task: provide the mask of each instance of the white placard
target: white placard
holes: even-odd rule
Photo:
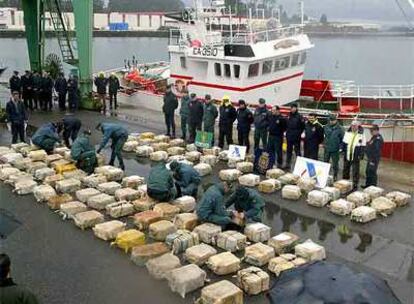
[[[228,157],[231,158],[238,158],[242,160],[244,160],[246,156],[246,146],[233,145],[229,145],[229,152]]]
[[[297,157],[293,173],[301,177],[306,177],[315,178],[317,182],[316,186],[320,188],[326,187],[328,180],[331,164],[307,158],[301,157]]]

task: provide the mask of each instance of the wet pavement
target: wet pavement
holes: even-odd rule
[[[51,213],[47,206],[35,203],[33,196],[18,197],[12,194],[10,187],[0,184],[0,220],[7,218],[10,235],[0,243],[0,250],[9,253],[13,260],[13,275],[18,282],[28,286],[39,296],[43,303],[130,303],[134,302],[165,303],[192,303],[198,293],[191,294],[184,300],[170,291],[166,282],[153,280],[145,269],[135,266],[124,253],[95,238],[90,230],[83,232],[68,221],[63,221],[55,214]],[[343,262],[356,269],[373,273],[387,280],[390,285],[403,303],[413,303],[414,257],[414,211],[413,202],[407,207],[398,209],[393,215],[364,225],[353,223],[346,218],[336,216],[328,212],[327,208],[320,209],[308,206],[303,200],[296,202],[282,200],[279,193],[266,196],[267,203],[264,218],[265,223],[272,227],[272,235],[287,230],[299,235],[302,240],[310,238],[326,247],[328,260]],[[128,118],[125,124],[131,132],[147,130],[162,133],[161,117],[155,118],[143,111],[138,115],[119,114],[121,119]],[[152,163],[148,160],[138,159],[132,154],[125,154],[127,175],[136,174],[147,177]],[[89,112],[80,112],[80,116],[85,126],[93,129],[98,122],[104,120],[116,120],[116,117],[105,117]],[[60,116],[56,113],[48,114],[40,113],[32,116],[31,123],[35,126]],[[248,303],[266,303],[267,299],[264,295],[246,298]],[[0,144],[8,144],[10,139],[8,133],[1,129]],[[203,179],[203,188],[216,181],[218,176],[213,175]],[[94,131],[93,142],[98,143],[100,136]],[[390,191],[390,183],[382,185]]]

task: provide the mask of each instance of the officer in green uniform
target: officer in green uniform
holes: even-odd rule
[[[329,162],[332,160],[333,175],[335,182],[338,178],[339,162],[339,156],[343,138],[344,136],[344,132],[343,128],[339,124],[335,115],[331,115],[329,118],[329,122],[324,128],[325,141],[324,148],[324,162]]]
[[[172,172],[168,170],[164,162],[160,162],[160,163],[151,169],[148,179],[147,186],[147,190],[148,196],[156,200],[160,201],[167,202],[176,198],[177,194],[177,190],[174,181]]]
[[[210,132],[213,134],[211,146],[214,146],[214,133],[215,121],[218,116],[218,111],[216,107],[213,103],[211,99],[211,96],[207,94],[205,97],[204,111],[203,120],[203,130],[206,132]]]
[[[180,137],[184,140],[186,140],[187,130],[188,125],[189,107],[188,105],[190,101],[190,98],[187,90],[186,90],[182,93],[184,93],[183,97],[181,99],[181,104],[179,113],[181,118],[181,125],[182,137]]]
[[[201,178],[199,174],[193,167],[189,165],[184,163],[180,163],[176,161],[170,163],[170,168],[173,173],[173,178],[174,176],[176,186],[178,191],[181,196],[187,196],[185,195],[193,196],[195,199],[197,196],[198,188],[201,182]]]
[[[113,166],[116,158],[118,159],[119,165],[122,170],[125,170],[125,167],[122,156],[122,150],[123,146],[127,140],[128,136],[128,132],[126,128],[125,128],[119,124],[115,123],[99,123],[96,128],[103,133],[103,138],[101,143],[97,151],[98,155],[111,139],[112,143],[111,147],[112,151],[111,156],[109,164]]]
[[[253,189],[249,189],[243,186],[239,186],[233,194],[229,197],[225,203],[227,209],[228,208],[233,205],[240,218],[245,219],[245,222],[261,222],[262,218],[263,210],[265,206],[265,202],[261,195],[257,191]]]
[[[91,134],[91,130],[85,130],[81,135],[76,138],[72,145],[71,150],[71,156],[73,160],[77,161],[77,167],[82,170],[89,174],[93,173],[95,168],[97,165],[97,159],[94,147],[90,144],[90,140],[89,138]]]

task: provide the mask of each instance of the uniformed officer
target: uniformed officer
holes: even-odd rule
[[[324,138],[324,130],[322,124],[318,121],[316,113],[310,113],[308,119],[305,125],[305,129],[304,152],[304,156],[308,158],[317,160],[319,152],[319,145],[323,142]]]
[[[362,187],[364,188],[372,185],[377,187],[377,179],[378,181],[377,171],[381,155],[381,150],[384,142],[383,138],[381,134],[379,134],[379,129],[378,125],[374,124],[371,129],[370,132],[372,136],[370,140],[367,142],[366,149],[367,160],[366,171],[366,184]]]
[[[329,119],[329,123],[324,127],[325,140],[324,147],[324,162],[330,162],[331,159],[332,161],[333,176],[335,182],[338,178],[339,162],[339,157],[342,141],[344,135],[344,131],[341,125],[340,126],[335,115],[331,115]]]
[[[277,165],[280,169],[283,164],[283,148],[282,150],[283,143],[283,139],[286,128],[287,123],[285,118],[281,115],[279,106],[274,106],[272,109],[272,114],[269,119],[269,128],[268,126],[269,133],[268,146],[268,150],[275,154],[275,159],[277,159]]]
[[[287,146],[286,169],[290,170],[293,151],[294,149],[296,157],[301,156],[301,135],[305,128],[305,124],[302,115],[299,114],[298,109],[298,105],[295,103],[293,103],[287,120],[287,129],[286,134]]]

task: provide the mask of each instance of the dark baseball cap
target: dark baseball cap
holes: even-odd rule
[[[264,98],[260,98],[259,100],[259,104],[265,104],[266,102]]]
[[[379,131],[379,126],[377,124],[373,124],[371,129],[377,131]]]
[[[332,113],[329,117],[329,120],[332,121],[336,121],[337,120],[337,116],[333,114]]]
[[[246,104],[245,100],[241,99],[238,101],[239,106],[242,105],[246,105]]]

